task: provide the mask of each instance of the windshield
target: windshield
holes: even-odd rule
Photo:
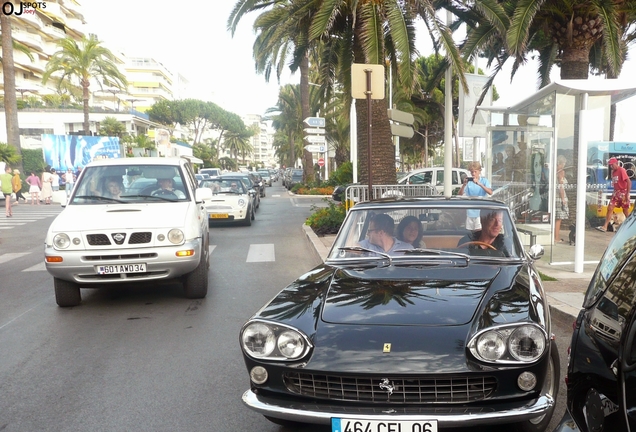
[[[404,259],[431,257],[465,256],[471,258],[479,256],[494,259],[521,258],[524,253],[507,209],[502,207],[490,207],[484,204],[477,207],[460,207],[454,206],[445,208],[424,203],[420,206],[403,206],[377,207],[362,209],[354,207],[349,213],[338,234],[328,259],[335,260],[354,258],[376,259],[383,254]],[[467,215],[471,218],[480,219],[481,229],[470,230],[466,228]]]
[[[213,194],[243,194],[247,193],[243,184],[240,179],[220,179],[216,179],[204,180],[200,183],[200,187],[204,188],[208,188],[212,190]]]
[[[69,204],[76,205],[86,205],[120,203],[174,202],[187,200],[189,193],[179,166],[130,164],[132,165],[87,166],[74,189]]]

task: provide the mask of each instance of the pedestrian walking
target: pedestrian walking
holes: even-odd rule
[[[20,171],[14,168],[13,173],[12,184],[13,192],[15,193],[16,199],[16,204],[18,204],[20,199],[24,200],[25,204],[26,203],[26,199],[23,195],[21,189],[22,191],[22,181],[20,175]]]
[[[52,180],[51,184],[52,188],[52,191],[55,192],[59,190],[60,186],[60,177],[54,168],[51,169]]]
[[[565,170],[564,170],[567,160],[564,155],[559,155],[557,159],[556,186],[555,218],[554,239],[554,243],[560,243],[564,241],[560,237],[560,233],[561,221],[564,220],[569,219],[569,212],[568,199],[565,190],[567,187],[568,182],[565,176]]]
[[[11,200],[11,196],[13,191],[12,186],[12,170],[7,164],[4,174],[0,174],[0,189],[3,194],[5,198],[5,203],[6,217],[12,217]]]
[[[52,193],[52,186],[53,178],[49,168],[43,172],[41,177],[42,183],[41,198],[45,203],[46,205],[50,205],[51,201]]]
[[[71,168],[68,168],[65,174],[64,173],[65,189],[67,198],[69,198],[71,194],[75,180],[75,177],[73,172]]]
[[[625,217],[629,216],[630,196],[631,181],[624,168],[618,164],[618,160],[615,158],[610,158],[608,162],[608,166],[612,171],[611,175],[612,179],[613,193],[608,206],[606,218],[604,225],[597,227],[598,231],[607,232],[607,229],[616,207],[622,208]]]
[[[42,185],[39,177],[33,172],[31,172],[29,177],[27,177],[26,182],[29,186],[29,192],[31,196],[31,205],[35,205],[35,204],[39,205],[39,193],[40,195]]]

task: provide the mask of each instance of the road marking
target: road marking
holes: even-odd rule
[[[30,252],[26,253],[8,253],[1,255],[0,256],[0,264],[2,264],[21,257],[30,254]]]
[[[209,245],[209,252],[211,255],[217,246],[218,245]]]
[[[44,262],[40,262],[40,263],[28,268],[24,269],[23,272],[38,271],[46,271],[46,266]]]
[[[246,262],[266,262],[275,261],[275,251],[274,244],[251,244],[248,253],[247,257]]]

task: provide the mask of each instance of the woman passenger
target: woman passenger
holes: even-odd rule
[[[422,240],[423,230],[421,223],[415,216],[407,216],[401,220],[397,228],[397,239],[412,244],[416,248],[425,248],[426,246]]]

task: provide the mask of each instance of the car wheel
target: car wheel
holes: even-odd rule
[[[251,216],[251,220],[255,220],[255,213],[253,208],[250,209]]]
[[[292,421],[283,419],[276,418],[268,416],[264,416],[265,418],[271,422],[289,429],[294,430],[298,430],[303,428],[307,426],[306,425],[302,423]]]
[[[183,284],[186,298],[195,299],[205,298],[208,290],[208,263],[205,257],[201,257],[199,264],[192,272],[184,276],[183,280]]]
[[[79,305],[81,301],[81,295],[79,286],[75,283],[56,278],[54,278],[54,283],[56,302],[60,307],[70,307]]]
[[[253,212],[249,211],[246,215],[243,221],[243,225],[247,226],[251,226],[253,218],[251,213]]]
[[[519,427],[514,429],[524,432],[541,432],[545,431],[552,417],[556,405],[556,401],[558,394],[560,378],[560,363],[557,345],[556,345],[555,341],[551,341],[550,351],[550,362],[548,368],[548,375],[544,383],[541,393],[550,395],[555,402],[551,409],[544,415],[533,419],[528,420],[518,425]]]

